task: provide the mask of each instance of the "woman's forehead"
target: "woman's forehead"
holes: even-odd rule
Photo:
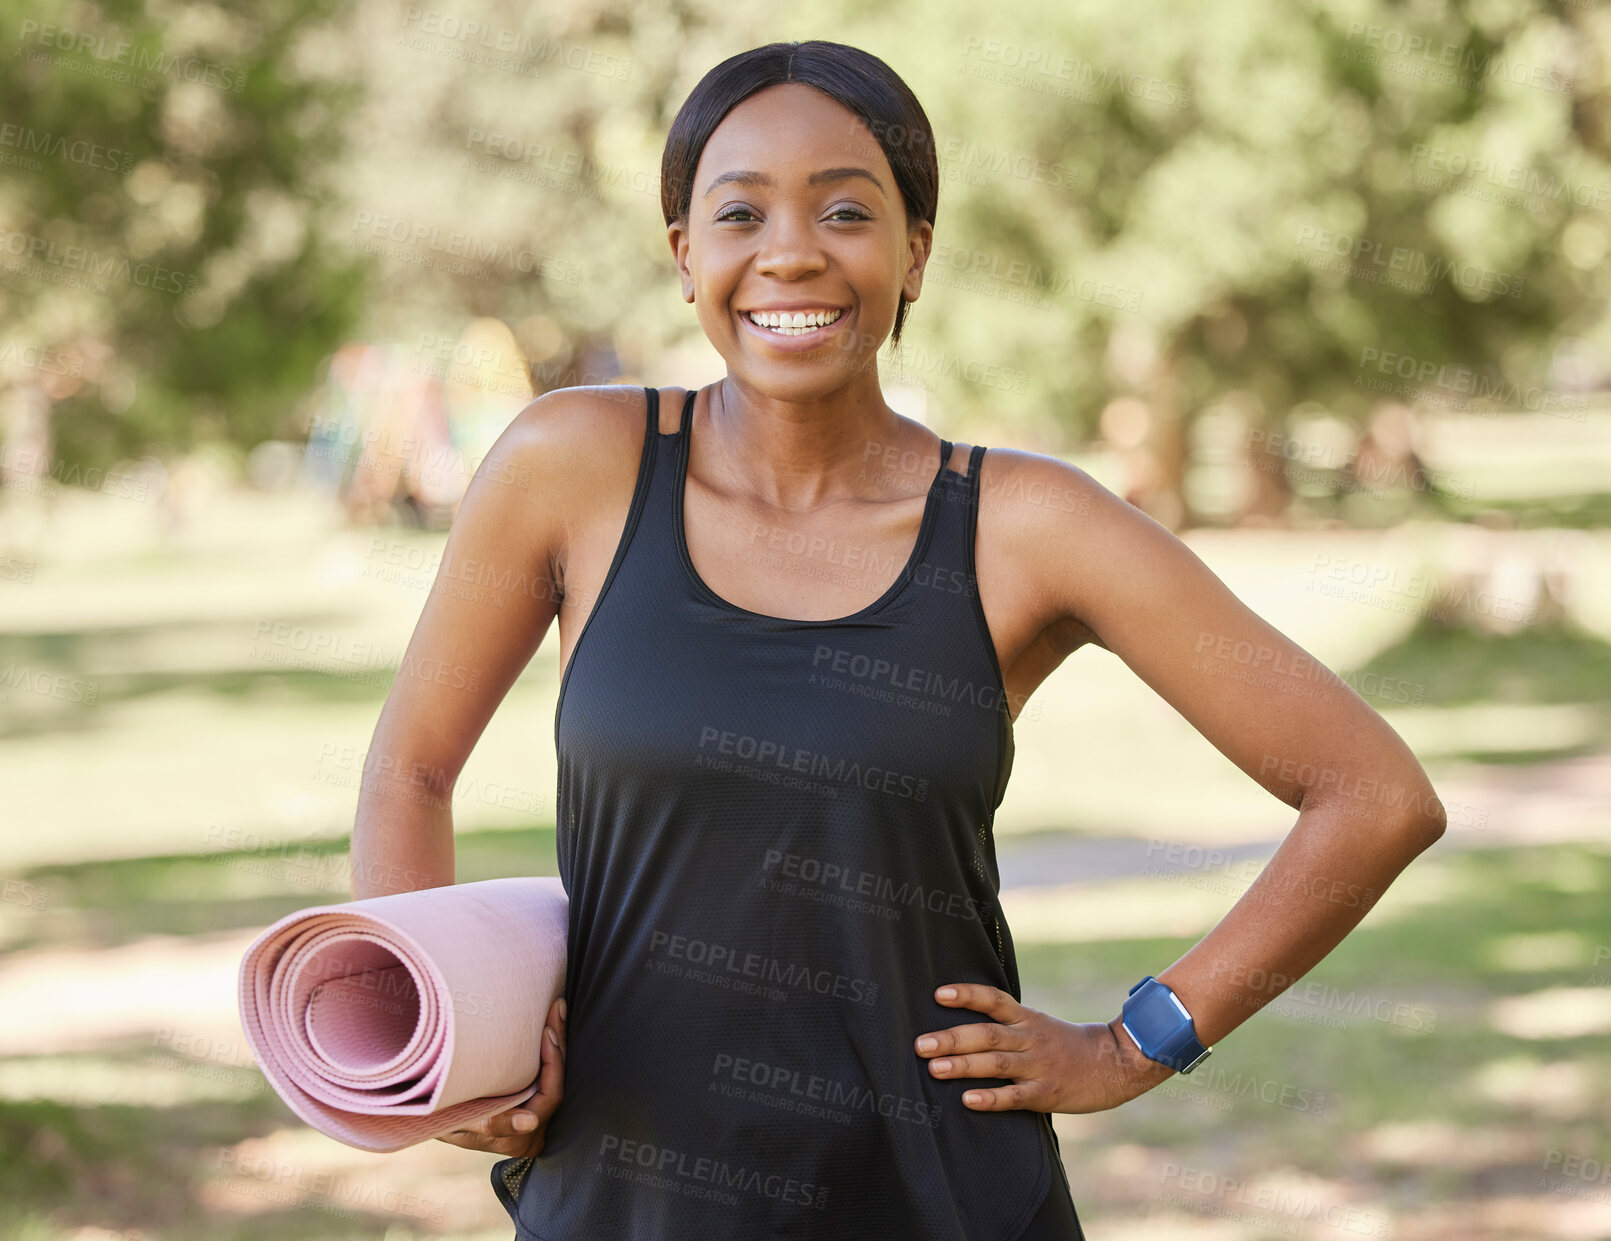
[[[711,134],[701,154],[696,192],[701,193],[712,178],[730,171],[755,171],[771,176],[775,183],[803,182],[814,172],[849,166],[863,166],[887,187],[890,168],[881,148],[859,116],[819,91],[795,83],[763,90],[733,108]]]

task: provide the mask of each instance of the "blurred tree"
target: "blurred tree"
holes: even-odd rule
[[[1283,6],[1108,3],[1041,7],[1039,27],[1018,10],[985,23],[955,8],[943,34],[930,27],[925,44],[946,47],[950,63],[905,56],[954,156],[939,230],[957,270],[984,280],[941,280],[940,308],[913,316],[914,331],[932,331],[946,352],[988,358],[1030,377],[1020,405],[1055,416],[1074,441],[1113,398],[1136,395],[1148,404],[1152,487],[1138,501],[1171,524],[1195,517],[1183,484],[1187,424],[1227,398],[1244,416],[1252,444],[1279,453],[1290,411],[1336,415],[1361,428],[1377,404],[1409,397],[1430,404],[1488,403],[1503,410],[1563,402],[1537,391],[1561,334],[1594,335],[1609,349],[1611,214],[1611,20],[1589,5],[1377,2]],[[1285,468],[1266,460],[1242,506],[1281,511]],[[1331,452],[1312,465],[1346,483],[1352,458]],[[1020,293],[1044,299],[1030,313],[1017,310]]]
[[[507,322],[537,390],[640,374],[669,347],[702,334],[679,294],[658,205],[659,160],[671,118],[701,76],[728,55],[777,39],[831,37],[879,54],[910,82],[935,123],[942,179],[935,256],[886,377],[926,387],[948,434],[1066,452],[1094,433],[1116,401],[1138,470],[1131,498],[1170,525],[1287,510],[1291,436],[1317,420],[1332,429],[1299,457],[1306,478],[1349,487],[1357,439],[1381,403],[1528,405],[1563,335],[1610,353],[1611,16],[1585,4],[1359,0],[1279,6],[1031,2],[989,14],[956,0],[878,8],[826,0],[803,32],[794,18],[702,0],[575,4],[482,0],[445,9],[360,0],[340,31],[318,5],[237,17],[189,4],[159,46],[247,71],[244,92],[166,80],[154,98],[92,76],[111,62],[92,52],[11,59],[0,97],[34,128],[135,147],[127,176],[69,164],[8,174],[2,226],[66,245],[97,241],[197,277],[198,291],[179,297],[133,286],[78,301],[77,317],[35,309],[29,339],[115,338],[109,366],[141,381],[99,384],[100,403],[136,391],[126,414],[107,415],[89,390],[74,399],[70,446],[180,435],[188,412],[245,441],[267,434],[358,314],[364,336],[402,339],[426,363],[476,315]],[[1193,429],[1209,411],[1256,449],[1243,492],[1209,509],[1191,485]],[[72,30],[110,29],[157,48],[145,8],[70,9]],[[66,301],[69,290],[13,270],[0,275],[7,307]],[[336,116],[362,90],[339,164]],[[369,263],[364,280],[335,261],[338,244]],[[36,10],[0,0],[17,31]]]
[[[303,0],[267,6],[127,2],[48,4],[30,0],[0,0],[4,69],[0,76],[0,296],[0,386],[43,389],[50,398],[56,476],[70,482],[127,457],[212,438],[249,445],[290,429],[288,413],[335,340],[357,320],[366,294],[360,263],[342,252],[319,217],[332,200],[332,171],[345,151],[342,125],[363,87],[347,76],[346,49],[353,36],[334,24],[345,8],[333,0]]]
[[[943,183],[934,257],[895,366],[932,392],[947,424],[1057,452],[1077,445],[1114,399],[1140,397],[1147,467],[1131,498],[1171,525],[1200,519],[1189,494],[1187,436],[1201,412],[1228,401],[1257,449],[1241,510],[1284,513],[1292,410],[1364,428],[1378,403],[1418,398],[1455,404],[1486,392],[1500,408],[1524,406],[1561,332],[1604,333],[1611,182],[1606,64],[1611,23],[1588,7],[1542,4],[1401,6],[1381,0],[1290,7],[1039,3],[986,16],[964,3],[868,9],[832,1],[815,25],[883,57],[912,84],[935,123]],[[539,387],[608,381],[583,362],[579,341],[614,336],[629,370],[700,329],[678,292],[658,210],[658,164],[667,126],[696,80],[728,54],[784,37],[781,20],[700,0],[652,0],[626,8],[556,7],[545,24],[505,4],[476,7],[486,30],[518,53],[467,76],[452,31],[409,28],[396,43],[376,39],[370,116],[408,134],[415,179],[402,197],[366,190],[353,217],[384,255],[385,321],[396,331],[454,307],[506,317],[533,359]],[[1353,455],[1332,445],[1305,469],[1348,487]],[[487,256],[452,273],[424,261],[457,228],[462,252]]]

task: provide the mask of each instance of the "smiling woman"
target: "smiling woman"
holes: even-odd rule
[[[920,295],[939,187],[934,142],[923,108],[884,61],[839,43],[775,43],[725,60],[701,80],[674,121],[662,164],[663,213],[683,292],[729,371],[700,390],[558,389],[529,404],[502,435],[465,493],[442,563],[484,565],[487,579],[532,583],[489,606],[452,589],[432,592],[381,718],[354,834],[355,894],[380,895],[390,874],[452,882],[451,810],[388,773],[429,773],[432,788],[450,788],[486,722],[557,616],[559,628],[557,855],[570,909],[564,1007],[534,1100],[444,1141],[503,1154],[490,1178],[522,1241],[714,1241],[793,1236],[855,1241],[1068,1241],[1082,1237],[1049,1115],[1111,1109],[1194,1067],[1220,1039],[1310,969],[1356,925],[1390,881],[1444,830],[1443,810],[1404,742],[1341,680],[1244,606],[1180,540],[1075,468],[1048,456],[952,443],[885,405],[876,354]],[[1086,642],[1111,651],[1255,781],[1300,813],[1291,834],[1246,895],[1188,954],[1138,985],[1112,1020],[1071,1023],[1023,1005],[1012,935],[999,906],[993,823],[1012,767],[1014,718],[1046,675]],[[469,688],[448,688],[407,670],[428,663],[466,669]],[[1257,651],[1259,676],[1217,653]]]
[[[885,335],[870,328],[893,312],[892,344],[899,344],[908,305],[917,299],[937,211],[939,174],[931,125],[917,97],[885,63],[870,54],[838,43],[812,42],[769,45],[734,57],[713,69],[684,103],[669,132],[662,160],[661,207],[683,275],[685,300],[696,301],[685,254],[689,226],[701,227],[701,273],[716,281],[699,304],[701,324],[726,357],[712,316],[728,307],[719,282],[737,279],[758,228],[778,214],[802,213],[785,227],[804,226],[813,242],[835,242],[836,257],[851,264],[838,273],[841,297],[852,282],[869,298],[864,317],[869,335],[860,342],[863,354],[875,354]],[[828,293],[828,289],[793,290],[754,283],[766,296],[734,308],[736,316],[757,311],[855,310],[851,304],[814,302],[808,294]],[[749,150],[762,156],[750,166],[733,160]],[[821,152],[827,164],[806,157]]]
[[[981,447],[965,453],[887,410],[879,392],[876,352],[919,294],[939,182],[930,127],[919,103],[881,60],[846,46],[809,43],[756,49],[713,69],[678,114],[663,157],[663,207],[685,297],[730,369],[703,404],[689,391],[673,430],[663,428],[657,391],[648,391],[642,463],[617,562],[597,586],[584,568],[582,593],[597,599],[561,686],[561,870],[584,907],[610,915],[577,931],[565,1092],[540,1154],[511,1191],[512,1159],[493,1173],[522,1236],[931,1238],[937,1241],[1068,1241],[1082,1237],[1046,1111],[972,1111],[960,1103],[964,1083],[929,1074],[913,1040],[954,1017],[929,991],[940,974],[1019,993],[1012,941],[1000,915],[990,822],[1011,765],[1011,716],[972,574]],[[653,614],[654,639],[633,630]],[[898,468],[869,473],[872,456]]]

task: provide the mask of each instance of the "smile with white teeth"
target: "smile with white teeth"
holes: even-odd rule
[[[752,323],[782,335],[802,335],[833,323],[843,314],[838,309],[788,312],[746,312],[746,316]]]

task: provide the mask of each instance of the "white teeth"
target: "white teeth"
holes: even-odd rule
[[[784,335],[800,335],[836,321],[844,313],[839,310],[798,312],[750,312],[746,315],[752,322]]]

